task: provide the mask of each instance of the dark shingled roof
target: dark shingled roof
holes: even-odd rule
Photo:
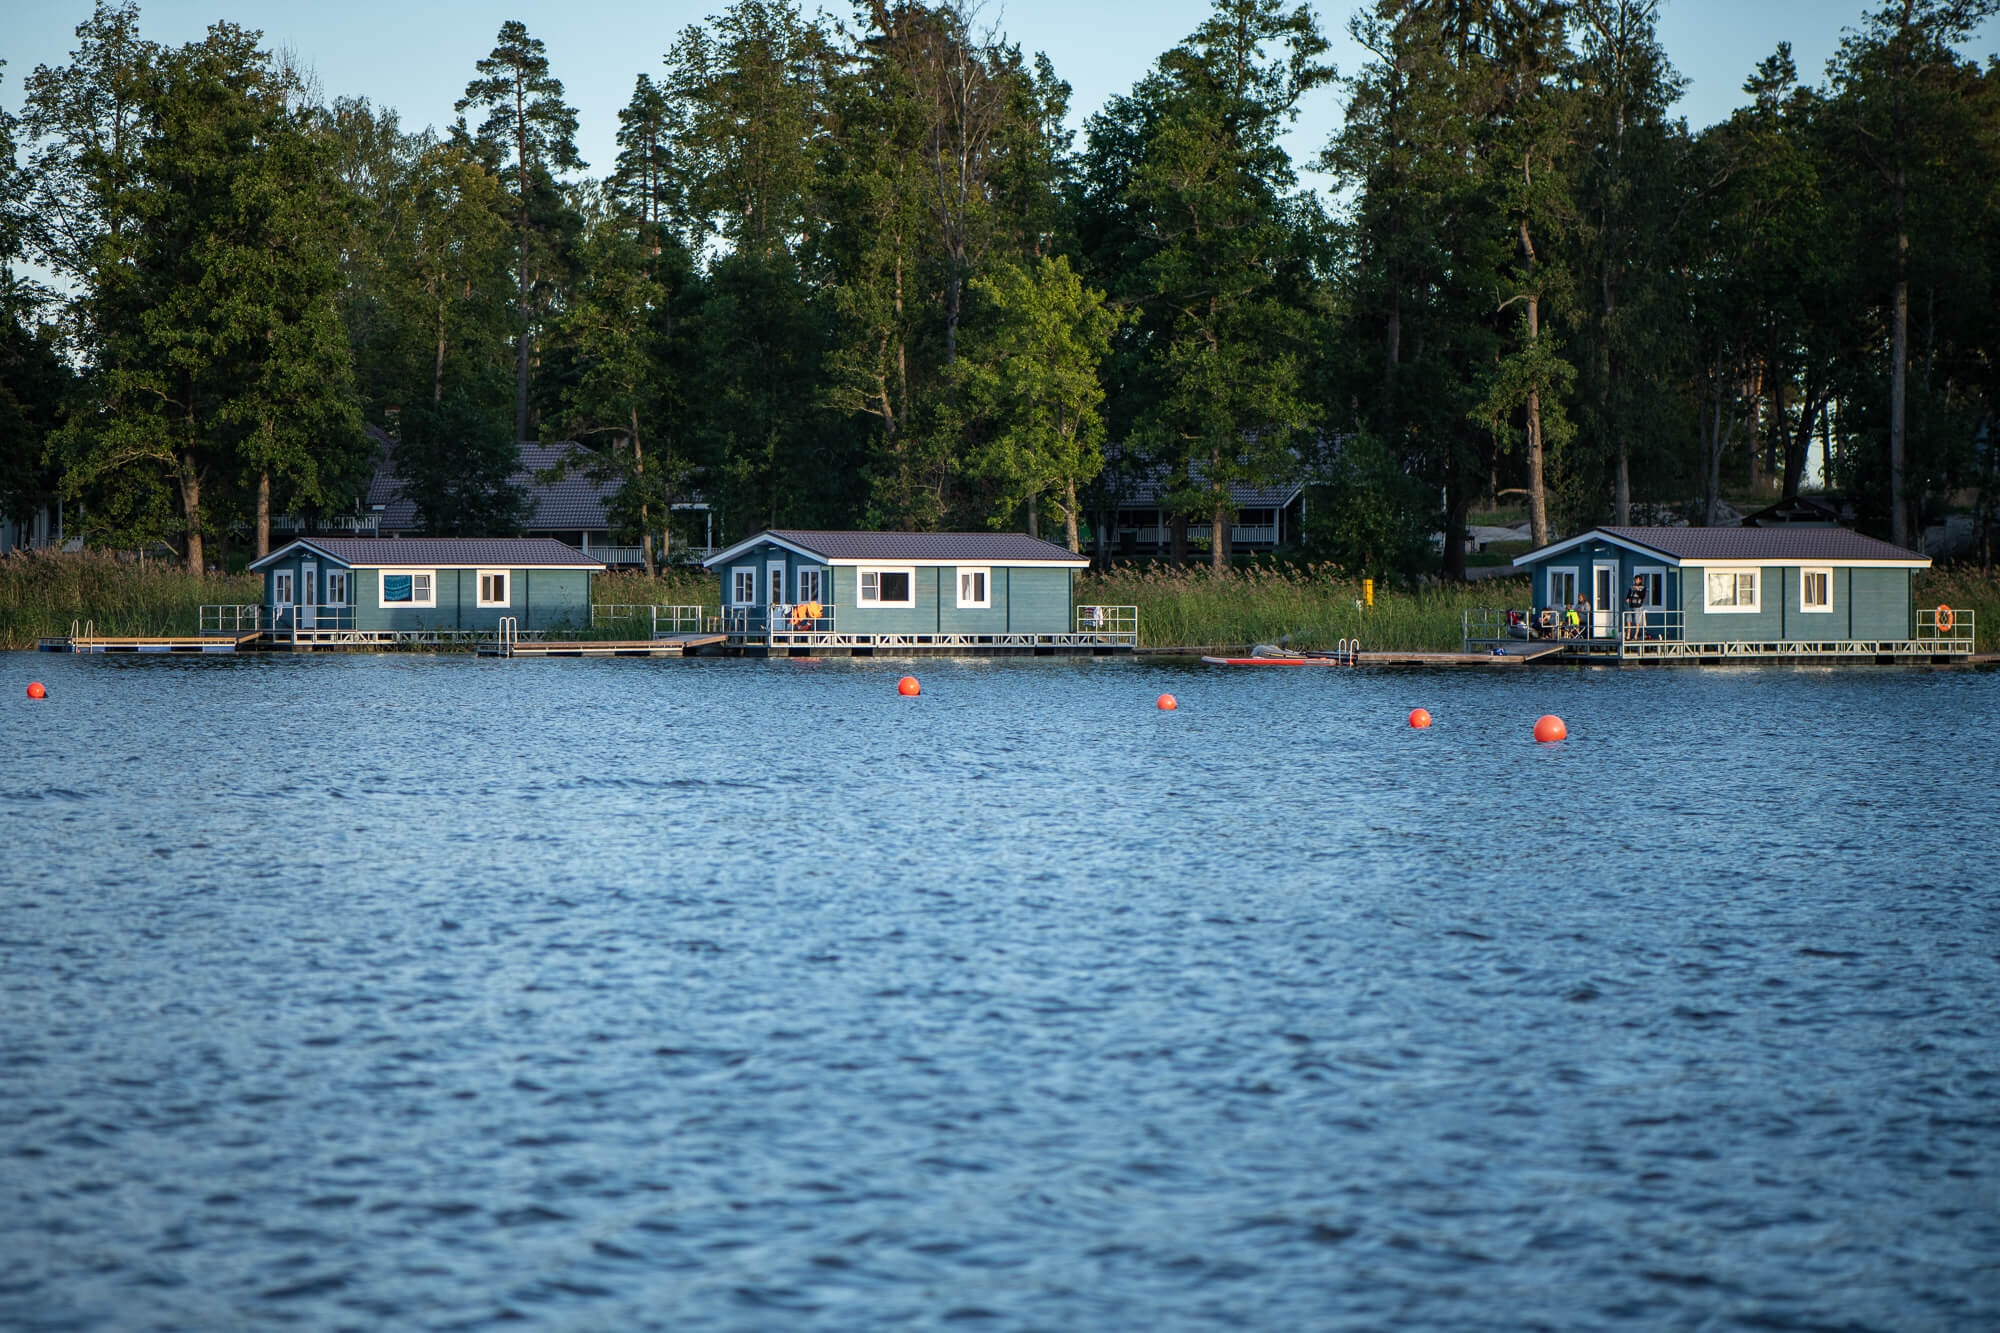
[[[603,567],[600,563],[572,547],[550,538],[353,538],[315,537],[304,541],[349,566],[526,568],[531,567]]]
[[[1604,526],[1597,531],[1686,560],[1859,561],[1926,561],[1922,555],[1843,528],[1805,527],[1636,527]]]
[[[830,560],[927,560],[1014,564],[1048,561],[1074,562],[1085,558],[1061,546],[1019,533],[918,533],[798,530],[772,530],[764,534],[817,553]]]
[[[530,504],[524,527],[528,531],[595,531],[609,529],[606,502],[619,487],[616,482],[593,480],[586,472],[592,455],[572,441],[554,443],[520,442],[520,465],[508,480],[527,494]],[[367,493],[366,506],[380,515],[380,529],[386,532],[409,531],[416,527],[416,505],[402,494],[402,483],[394,471],[393,442],[383,435],[377,442],[384,448],[384,457]],[[561,480],[548,485],[537,482],[534,474],[550,469],[567,457],[573,467]]]

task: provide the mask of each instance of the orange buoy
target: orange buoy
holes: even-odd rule
[[[1953,627],[1954,621],[1953,611],[1948,605],[1940,604],[1936,609],[1936,627],[1939,634],[1948,631]]]
[[[45,687],[39,682],[30,682],[26,689],[27,696],[32,699],[43,699],[46,695]]]
[[[1172,694],[1162,693],[1156,701],[1156,707],[1163,711],[1172,711],[1177,709],[1177,700]]]
[[[1533,733],[1536,741],[1545,743],[1559,741],[1566,738],[1566,725],[1560,717],[1553,715],[1544,715],[1536,721]]]
[[[1427,710],[1420,707],[1415,709],[1410,713],[1408,721],[1411,728],[1428,728],[1431,724],[1431,717]]]
[[[908,697],[919,695],[921,686],[915,676],[904,676],[899,680],[897,688],[900,695]]]

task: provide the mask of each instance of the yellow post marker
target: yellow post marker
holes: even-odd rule
[[[1372,578],[1364,578],[1363,583],[1364,601],[1367,607],[1372,608],[1374,600],[1374,583]]]

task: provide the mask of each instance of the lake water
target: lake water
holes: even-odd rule
[[[1689,1327],[1963,1329],[2000,1327],[2000,673],[1882,669],[1237,670],[1129,661],[497,661],[412,655],[142,660],[18,654],[0,656],[0,1318],[6,1329],[437,1328],[985,1328],[1008,1329]],[[1554,711],[1570,739],[1536,746],[1533,719]]]

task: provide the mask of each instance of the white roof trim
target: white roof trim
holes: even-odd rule
[[[1686,567],[1721,567],[1753,568],[1771,566],[1809,568],[1885,568],[1928,569],[1933,562],[1927,557],[1916,560],[1867,559],[1814,557],[1752,558],[1684,557],[1680,563]]]
[[[1512,563],[1518,567],[1557,555],[1595,539],[1677,566],[1682,563],[1681,559],[1659,549],[1613,535],[1594,528],[1576,536],[1515,557]]]
[[[1088,569],[1091,560],[1081,556],[1041,559],[1005,559],[987,556],[963,559],[927,559],[884,557],[828,557],[823,553],[766,532],[740,542],[702,561],[704,568],[713,568],[738,558],[754,548],[765,545],[777,546],[833,567],[938,568],[964,567],[977,568],[1057,568]]]
[[[318,557],[350,570],[368,569],[417,572],[442,569],[509,570],[571,570],[604,571],[607,567],[600,561],[589,560],[577,563],[538,563],[518,565],[497,565],[492,562],[413,562],[404,558],[380,561],[351,561],[336,555],[306,538],[299,538],[246,566],[246,572],[256,572],[299,550],[309,551]]]

